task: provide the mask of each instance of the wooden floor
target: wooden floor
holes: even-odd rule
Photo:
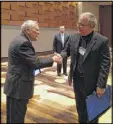
[[[42,73],[38,76],[36,76],[35,81],[34,91],[34,95],[32,99],[30,99],[27,109],[27,111],[25,119],[25,123],[76,123],[78,122],[78,118],[76,110],[75,97],[74,95],[72,85],[71,87],[67,84],[64,76],[63,75],[60,77],[56,76],[56,65],[54,62],[54,65],[50,68],[48,68],[42,69]],[[4,93],[3,95],[3,86],[4,84],[7,67],[7,61],[6,63],[2,63],[2,77],[1,94],[2,98],[1,101],[2,102],[1,107],[1,121],[2,123],[6,123],[6,97]],[[108,122],[108,123],[112,122],[111,119],[111,113],[110,115],[111,109],[110,109],[100,118],[99,122],[102,123]],[[111,79],[112,78],[109,78],[108,83],[110,83]],[[70,62],[68,59],[68,66]],[[69,68],[66,69],[69,71]]]

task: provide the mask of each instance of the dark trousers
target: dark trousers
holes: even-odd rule
[[[57,65],[57,74],[60,74],[61,72],[62,65],[63,65],[63,74],[66,74],[67,72],[67,57],[65,58],[63,58],[63,60],[62,64],[58,64]]]
[[[6,105],[7,109],[7,123],[24,123],[24,120],[27,108],[28,100],[29,99],[18,99],[12,98],[8,96],[7,97],[7,104],[6,102],[7,106]]]
[[[75,99],[76,105],[78,116],[78,122],[81,123],[87,123],[88,121],[88,118],[86,105],[86,101],[85,101],[87,94],[85,90],[84,83],[84,76],[83,78],[81,74],[80,76],[80,73],[76,71],[75,75],[74,73],[74,77],[73,84],[74,82],[73,87],[74,85]],[[93,122],[88,122],[90,123],[98,123],[98,119]]]

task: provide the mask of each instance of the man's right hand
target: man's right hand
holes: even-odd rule
[[[60,55],[59,53],[59,55],[55,55],[52,57],[53,61],[58,63],[59,64],[63,63],[62,62],[62,57]]]

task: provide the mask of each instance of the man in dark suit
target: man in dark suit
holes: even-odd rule
[[[36,41],[40,33],[39,30],[39,26],[37,22],[36,21],[28,20],[26,21],[25,21],[21,27],[22,33],[14,39],[12,43],[10,44],[8,54],[8,69],[4,86],[4,92],[7,96],[7,119],[7,123],[24,123],[24,118],[26,113],[27,107],[28,102],[30,98],[32,98],[34,90],[34,70],[46,67],[52,66],[53,62],[58,62],[62,61],[56,56],[50,57],[51,58],[40,59],[36,57],[35,50],[33,46],[32,45],[32,41]]]
[[[110,56],[108,42],[108,38],[105,37],[98,33],[94,31],[95,26],[97,22],[95,15],[91,13],[87,12],[80,15],[77,25],[78,31],[78,33],[77,34],[70,36],[69,40],[65,49],[61,54],[62,57],[69,56],[71,56],[71,60],[69,77],[68,79],[69,85],[73,84],[75,94],[76,104],[78,115],[78,119],[79,123],[87,123],[88,121],[87,111],[85,99],[89,95],[94,91],[96,91],[98,97],[100,97],[105,91],[107,81],[109,72],[110,64]],[[98,119],[94,121],[94,123],[98,123]]]
[[[53,50],[55,54],[60,53],[61,53],[62,49],[63,51],[65,47],[69,38],[69,35],[63,32],[65,32],[65,27],[64,26],[60,26],[59,29],[60,32],[59,33],[55,35],[53,43]],[[63,61],[61,64],[57,64],[57,75],[60,76],[61,75],[61,71],[62,65],[63,63],[63,74],[67,76],[67,57],[65,57],[64,56]]]

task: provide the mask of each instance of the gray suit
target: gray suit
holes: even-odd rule
[[[80,39],[80,35],[79,34],[73,35],[69,38],[69,41],[65,49],[61,54],[63,57],[67,56],[71,56],[70,72],[69,76],[69,80],[71,80],[73,79],[74,92],[75,92],[77,108],[79,116],[79,119],[82,120],[83,118],[83,114],[85,115],[87,115],[83,113],[84,108],[86,107],[85,104],[85,98],[95,90],[96,90],[96,87],[105,88],[106,86],[107,81],[109,72],[110,64],[110,56],[108,44],[108,39],[98,33],[94,32],[90,42],[87,48],[82,61],[82,65],[84,73],[81,75],[77,73],[76,74],[77,70],[78,52]]]
[[[10,101],[11,100],[11,102],[6,101],[8,102],[8,107],[7,109],[10,109],[7,111],[11,111],[13,108],[13,102],[12,101],[21,100],[21,101],[25,101],[25,104],[27,104],[28,99],[32,98],[34,90],[34,75],[33,73],[34,69],[47,67],[52,66],[53,62],[52,58],[40,59],[36,57],[35,51],[30,40],[24,35],[26,34],[21,34],[20,36],[16,37],[10,45],[9,47],[8,56],[8,68],[6,76],[6,80],[4,86],[4,93],[8,96],[8,100]],[[19,120],[19,116],[18,119],[10,122],[21,122],[21,120],[24,118],[22,117],[21,116],[20,121]],[[13,114],[9,116],[14,116],[12,115],[16,113],[11,112],[13,113]],[[12,108],[9,108],[11,105],[12,107]],[[22,108],[24,108],[27,106],[23,105],[26,106]],[[24,113],[26,111],[25,109]],[[21,103],[20,106],[21,108]],[[9,98],[10,96],[10,100]],[[9,105],[10,103],[10,106]]]
[[[62,51],[62,49],[63,51],[65,47],[69,38],[69,35],[65,33],[64,34],[64,46],[63,46],[61,38],[61,34],[59,33],[55,35],[53,43],[53,51],[57,53],[61,53]],[[66,73],[67,65],[67,57],[63,58],[63,73],[66,74],[67,72]],[[62,68],[61,64],[57,64],[57,72],[58,74],[61,73],[61,66]]]

